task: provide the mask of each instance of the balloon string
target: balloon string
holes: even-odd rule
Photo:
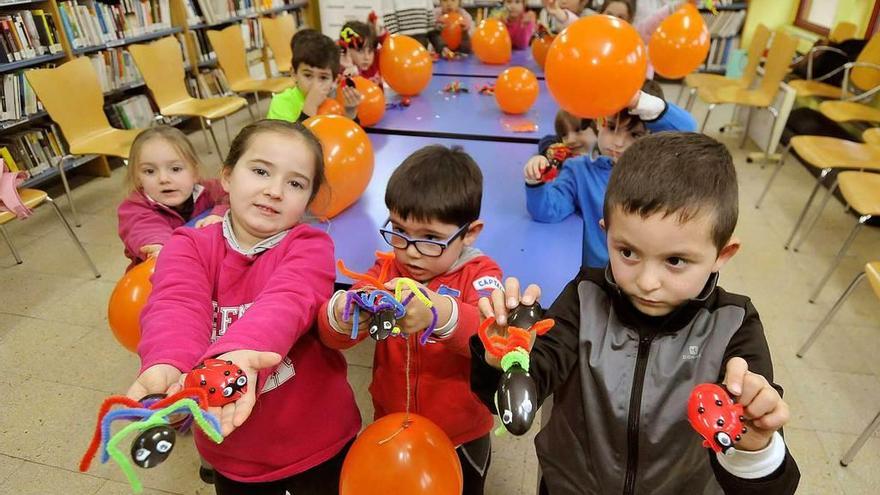
[[[405,367],[406,377],[406,402],[405,417],[403,422],[399,428],[388,437],[378,442],[379,445],[383,445],[390,441],[407,428],[409,427],[412,422],[409,415],[410,411],[411,390],[410,385],[410,374],[411,356],[410,339],[408,336],[406,342],[406,363]]]

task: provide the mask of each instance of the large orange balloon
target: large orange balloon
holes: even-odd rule
[[[331,98],[328,98],[321,103],[317,110],[318,115],[345,115],[345,110],[343,105],[341,102]]]
[[[479,60],[488,64],[504,64],[510,61],[512,50],[511,38],[505,25],[498,19],[491,18],[481,21],[475,30],[471,40],[472,50]]]
[[[697,8],[693,4],[687,3],[663,21],[651,37],[648,47],[650,59],[657,73],[668,79],[676,79],[684,77],[698,68],[706,58],[710,48],[710,35],[707,27]]]
[[[369,80],[359,76],[352,77],[356,88],[364,98],[359,105],[357,115],[359,121],[362,126],[371,126],[379,122],[384,115],[386,103],[384,93],[376,84]],[[342,104],[343,98],[341,91],[337,94],[337,100]]]
[[[554,35],[546,34],[538,37],[533,40],[531,46],[531,51],[533,58],[539,67],[544,68],[547,53],[555,37]]]
[[[379,52],[380,73],[389,86],[397,93],[404,96],[414,96],[421,92],[429,83],[432,75],[432,59],[426,48],[413,38],[403,35],[392,35],[383,44]]]
[[[405,413],[395,413],[381,418],[366,428],[353,444],[345,459],[340,476],[340,495],[386,495],[393,493],[412,495],[461,495],[463,482],[460,462],[451,441],[439,427],[424,417],[410,413],[408,424]]]
[[[580,19],[561,32],[553,42],[548,52],[545,65],[545,76],[549,91],[560,106],[571,114],[583,118],[594,118],[612,115],[623,109],[640,89],[645,79],[647,62],[645,46],[638,33],[629,23],[608,15],[594,15]]]
[[[454,50],[458,49],[462,42],[463,16],[457,12],[450,12],[440,16],[439,20],[444,26],[440,34],[443,41],[450,50]]]
[[[320,217],[332,218],[357,201],[365,190],[372,176],[374,164],[374,157],[371,143],[363,129],[353,121],[345,117],[334,115],[319,115],[308,118],[303,124],[316,135],[323,147],[326,182],[320,189],[311,207],[312,213]]]
[[[497,79],[494,93],[495,99],[502,111],[511,114],[522,114],[529,110],[536,100],[539,93],[539,83],[534,73],[524,67],[512,67],[502,72]]]
[[[152,286],[149,280],[155,269],[156,258],[150,258],[129,270],[117,283],[110,297],[108,308],[108,317],[109,325],[115,337],[120,344],[131,352],[135,352],[141,336],[140,325],[140,314],[151,292]]]

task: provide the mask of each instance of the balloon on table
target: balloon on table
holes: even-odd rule
[[[355,87],[361,94],[364,98],[358,106],[357,115],[359,121],[362,126],[371,126],[379,122],[384,115],[386,107],[386,102],[384,93],[381,88],[370,80],[360,76],[356,76],[351,79],[355,82]],[[338,102],[343,104],[344,98],[339,90],[337,97]]]
[[[512,52],[512,42],[508,31],[506,27],[500,20],[492,18],[481,21],[475,30],[471,38],[472,50],[478,59],[484,63],[489,64],[504,64],[510,61]]]
[[[451,12],[440,15],[439,20],[444,26],[440,34],[445,45],[451,50],[455,50],[459,48],[461,44],[463,36],[463,16],[457,12]]]
[[[539,92],[539,83],[534,73],[524,67],[511,67],[500,74],[495,85],[494,96],[501,110],[510,114],[521,114],[527,112],[537,99]]]
[[[321,103],[317,110],[317,115],[337,115],[344,116],[346,112],[342,103],[332,98],[328,98]]]
[[[412,37],[396,34],[389,37],[379,50],[379,58],[380,72],[385,81],[397,93],[404,96],[414,96],[421,92],[429,84],[432,74],[432,59],[425,47]]]

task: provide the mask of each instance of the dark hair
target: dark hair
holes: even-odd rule
[[[635,131],[638,127],[642,127],[644,132],[648,132],[647,128],[639,118],[630,114],[628,109],[625,108],[615,115],[607,118],[610,125],[616,129],[622,126],[629,131]],[[650,79],[646,79],[641,88],[642,91],[648,94],[665,100],[664,92],[661,85],[657,82]],[[590,126],[598,135],[598,119],[590,122]]]
[[[604,205],[604,220],[607,228],[610,222],[612,209],[619,208],[627,214],[637,213],[644,218],[660,212],[663,216],[676,215],[681,223],[689,221],[702,212],[714,213],[712,233],[713,242],[720,252],[732,236],[738,217],[738,185],[731,155],[725,146],[716,140],[699,133],[662,132],[644,137],[637,141],[624,152],[613,169],[607,188]]]
[[[563,110],[559,110],[556,115],[554,125],[556,135],[562,138],[570,131],[581,131],[594,126],[591,119],[577,117],[572,114]]]
[[[334,78],[340,73],[340,50],[334,40],[312,29],[305,29],[297,32],[291,39],[292,63],[292,69],[294,73],[302,63],[318,68],[330,70]]]
[[[324,166],[322,145],[315,135],[300,123],[293,123],[280,120],[262,119],[243,127],[233,140],[230,146],[229,152],[224,161],[223,168],[231,171],[247,150],[255,136],[264,133],[273,133],[282,134],[301,139],[313,155],[314,174],[311,186],[309,202],[313,200],[322,184],[326,182]]]
[[[642,86],[641,91],[642,91],[648,94],[665,100],[665,95],[661,85],[656,81],[652,79],[646,79]]]
[[[361,38],[358,44],[360,48],[370,48],[374,50],[378,47],[378,39],[372,25],[359,21],[347,21],[342,27],[340,31],[340,47],[344,44],[343,34],[348,28]]]
[[[458,147],[449,148],[439,145],[430,145],[416,151],[406,158],[403,162],[392,174],[388,182],[385,197],[385,202],[388,209],[405,219],[414,219],[418,221],[429,221],[434,220],[460,226],[479,219],[481,207],[483,177],[479,168],[471,156]]]
[[[628,22],[632,22],[635,17],[636,9],[636,3],[632,0],[605,0],[599,12],[600,14],[604,14],[608,7],[613,3],[622,3],[626,5],[628,11],[629,17]]]

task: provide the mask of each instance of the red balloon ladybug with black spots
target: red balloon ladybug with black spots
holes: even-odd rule
[[[192,370],[187,376],[183,385],[187,388],[193,387],[204,389],[208,396],[208,405],[212,407],[219,407],[237,400],[247,392],[247,377],[241,368],[227,360],[208,359]]]
[[[695,386],[691,394],[687,408],[688,419],[691,425],[704,439],[703,446],[707,448],[711,448],[714,452],[729,453],[735,442],[741,440],[741,435],[746,433],[747,429],[744,425],[743,406],[734,402],[728,393],[719,385],[711,383],[706,383]]]

